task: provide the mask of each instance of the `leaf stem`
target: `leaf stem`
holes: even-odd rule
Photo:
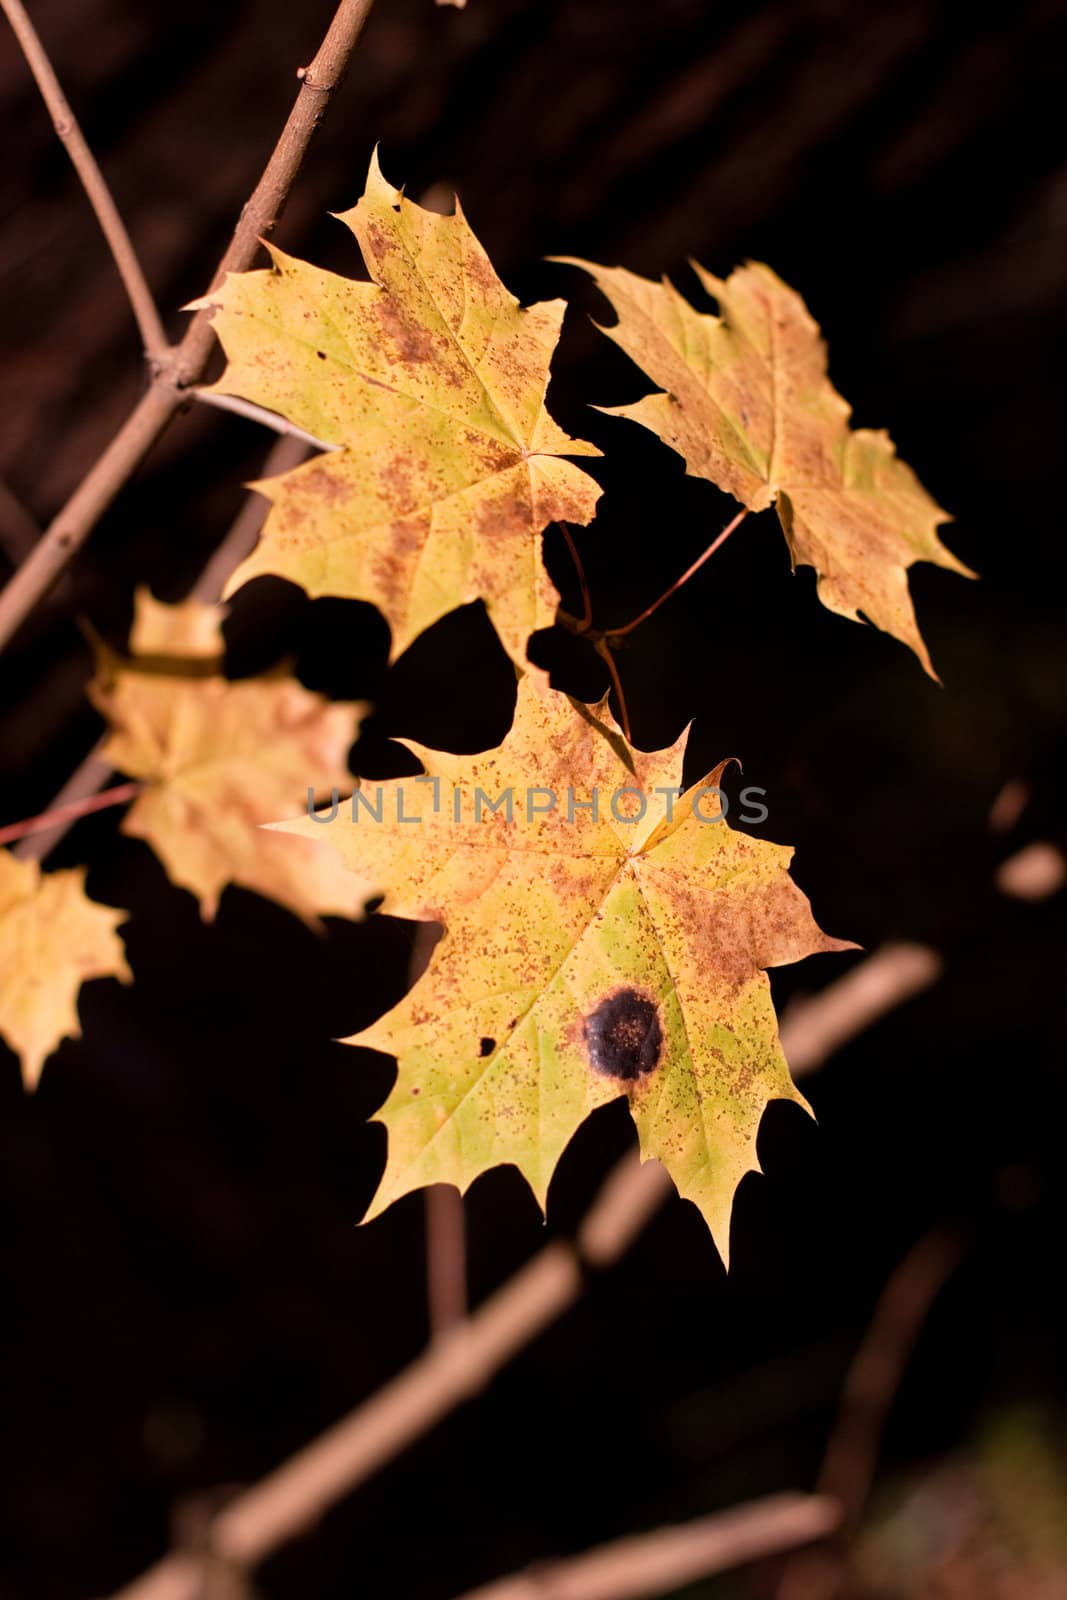
[[[326,442],[296,425],[278,413],[241,398],[198,387],[189,391],[190,396],[198,402],[213,408],[229,412],[257,423],[282,436],[289,436],[315,449],[325,452],[336,452],[340,446]]]
[[[0,0],[1,4],[39,88],[57,134],[64,145],[107,242],[139,328],[146,355],[159,358],[166,351],[168,342],[158,311],[132,243],[109,188],[65,96],[46,51],[21,0]]]
[[[107,808],[125,803],[143,791],[145,784],[140,781],[131,781],[57,807],[39,815],[0,828],[0,845],[5,845],[35,833],[46,831],[60,824],[69,824],[82,817]]]
[[[651,616],[689,580],[726,541],[748,514],[748,508],[743,507],[717,536],[708,547],[674,583],[640,614],[626,625],[608,630],[608,636],[615,640],[626,636]]]
[[[626,700],[616,662],[606,638],[597,636],[592,641],[596,653],[603,659],[608,668],[612,683],[619,706],[621,727],[628,744],[632,746],[633,741]]]
[[[583,616],[578,622],[576,631],[581,632],[588,631],[592,624],[592,602],[586,576],[574,539],[568,524],[558,520],[557,525],[562,533],[575,568],[579,584],[583,607]]]

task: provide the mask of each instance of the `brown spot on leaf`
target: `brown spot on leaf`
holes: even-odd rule
[[[389,233],[373,222],[365,226],[365,252],[378,259],[396,251],[397,247],[396,243]]]
[[[501,281],[484,252],[476,248],[472,248],[464,255],[463,270],[469,283],[486,295],[501,288]]]
[[[405,611],[410,595],[415,561],[430,532],[430,514],[397,519],[390,526],[389,542],[375,552],[371,568],[379,602],[396,609],[398,618]]]
[[[528,540],[534,532],[531,508],[528,499],[519,499],[502,494],[497,495],[478,504],[475,509],[475,520],[479,536],[487,541]]]
[[[605,996],[584,1022],[584,1035],[590,1063],[597,1072],[625,1081],[632,1081],[653,1071],[660,1063],[663,1051],[663,1035],[658,1006],[650,997],[631,987],[622,987]]]
[[[397,358],[404,364],[418,364],[430,362],[434,359],[437,340],[430,330],[405,317],[392,297],[386,296],[378,304],[378,311],[383,333]]]
[[[337,476],[325,468],[316,466],[299,478],[300,488],[330,505],[336,505],[348,500],[350,492],[346,484]]]

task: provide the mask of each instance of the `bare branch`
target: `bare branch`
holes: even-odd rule
[[[831,1498],[783,1493],[718,1513],[692,1522],[613,1542],[567,1560],[540,1566],[468,1592],[461,1600],[638,1600],[667,1593],[722,1571],[792,1549],[832,1533],[839,1521],[839,1508]]]
[[[779,1027],[783,1049],[794,1075],[814,1070],[842,1045],[876,1022],[880,1017],[938,981],[943,965],[940,955],[919,943],[888,943],[818,994],[796,998],[785,1010]]]
[[[247,270],[263,241],[273,233],[301,167],[313,133],[323,119],[332,94],[341,81],[374,0],[341,0],[324,40],[310,65],[297,71],[301,86],[293,109],[256,188],[243,209],[230,242],[216,270],[210,288],[216,287],[228,273]],[[173,379],[180,389],[198,382],[213,347],[210,306],[200,308],[179,345]]]
[[[424,1205],[427,1296],[430,1330],[435,1339],[444,1335],[462,1321],[467,1312],[466,1278],[466,1220],[462,1196],[454,1186],[447,1184],[433,1184],[426,1188]]]
[[[151,387],[0,596],[0,647],[6,644],[81,545],[186,399],[185,391],[201,379],[213,346],[209,308],[198,310],[177,349],[164,357],[154,374]],[[213,287],[226,273],[248,269],[262,240],[275,227],[313,134],[322,119],[331,94],[341,79],[374,0],[342,0],[312,64],[300,72],[301,86],[292,111],[252,196],[243,208],[230,243],[213,278]]]
[[[9,20],[39,88],[58,136],[65,146],[110,249],[138,325],[146,355],[158,359],[167,348],[167,338],[152,295],[129,236],[107,184],[64,95],[47,54],[21,0],[0,0],[0,6]]]
[[[497,1371],[580,1296],[586,1266],[604,1267],[619,1256],[672,1189],[664,1170],[654,1161],[642,1164],[631,1154],[611,1173],[573,1243],[557,1240],[546,1246],[494,1295],[370,1399],[226,1508],[212,1524],[211,1549],[222,1561],[250,1567],[311,1524],[332,1505],[487,1384]],[[115,1600],[195,1600],[201,1572],[185,1555],[169,1557],[121,1592]]]
[[[249,1567],[304,1528],[485,1385],[498,1369],[576,1300],[581,1291],[583,1263],[600,1268],[618,1260],[674,1188],[664,1169],[653,1160],[643,1164],[630,1154],[610,1173],[582,1224],[575,1245],[552,1242],[500,1290],[369,1400],[228,1507],[213,1524],[212,1548],[221,1560]],[[830,1451],[818,1491],[850,1506],[864,1497],[883,1416],[899,1379],[893,1375],[910,1349],[929,1304],[955,1260],[955,1247],[936,1242],[918,1247],[891,1280],[869,1334],[879,1360],[860,1352],[847,1386],[841,1417],[849,1419],[843,1449]],[[783,1040],[795,1079],[809,1075],[833,1049],[936,976],[924,946],[890,946],[804,1005],[791,1036],[783,1024]],[[174,1553],[122,1592],[115,1600],[197,1600],[200,1571],[184,1554]],[[865,1455],[854,1452],[852,1418],[863,1415],[868,1432]],[[880,1363],[888,1329],[897,1353],[892,1371]],[[873,1389],[888,1376],[888,1389]]]
[[[149,388],[57,517],[53,520],[25,562],[19,567],[0,595],[0,648],[6,643],[46,592],[50,589],[123,485],[127,482],[183,401],[175,389],[158,383]]]

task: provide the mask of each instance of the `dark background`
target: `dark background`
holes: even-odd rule
[[[488,1389],[259,1572],[261,1593],[280,1599],[385,1594],[439,1600],[527,1561],[814,1479],[847,1363],[888,1273],[911,1243],[942,1220],[964,1229],[970,1249],[931,1317],[890,1421],[885,1470],[963,1447],[992,1407],[1025,1401],[1050,1418],[1062,1397],[1064,898],[1027,906],[995,893],[996,863],[1034,837],[1064,840],[1059,793],[1067,702],[1061,469],[1067,220],[1062,5],[697,4],[697,0],[475,0],[461,13],[418,0],[380,0],[276,235],[281,245],[341,271],[360,271],[353,241],[325,214],[355,203],[375,140],[386,175],[416,198],[453,186],[501,274],[522,299],[573,296],[549,399],[560,422],[604,447],[602,514],[579,538],[601,624],[626,621],[684,569],[731,513],[729,504],[642,431],[586,409],[636,397],[648,384],[587,322],[606,309],[579,275],[541,259],[562,252],[672,276],[698,299],[687,256],[722,274],[747,256],[767,260],[808,299],[830,342],[832,374],[863,425],[889,426],[902,454],[956,519],[945,538],[982,582],[915,568],[911,586],[942,689],[893,640],[822,610],[809,569],[793,577],[774,516],[752,520],[619,656],[638,744],[662,746],[692,717],[691,776],[731,752],[769,793],[766,835],[798,846],[794,870],[825,928],[871,947],[897,936],[933,942],[947,957],[943,982],[857,1040],[805,1085],[820,1121],[774,1105],[760,1139],[766,1177],[746,1179],[736,1205],[729,1279],[694,1209],[672,1200],[621,1264]],[[31,1099],[4,1051],[0,1143],[5,1311],[0,1587],[4,1600],[65,1600],[102,1594],[159,1555],[205,1494],[253,1480],[396,1372],[426,1341],[421,1196],[410,1196],[365,1230],[356,1225],[382,1168],[383,1130],[367,1124],[392,1082],[389,1059],[336,1044],[403,992],[410,927],[381,917],[316,938],[274,905],[229,889],[213,928],[109,812],[73,829],[52,864],[90,863],[89,892],[132,911],[125,930],[136,986],[96,983],[82,992],[83,1040],[63,1044]],[[329,4],[35,0],[32,12],[123,211],[174,335],[182,303],[202,291],[329,17]],[[61,505],[133,403],[141,382],[137,335],[92,218],[11,39],[4,35],[0,95],[6,158],[0,180],[0,471],[41,523]],[[177,420],[3,663],[3,821],[41,811],[100,731],[82,696],[90,664],[79,617],[121,645],[136,582],[178,599],[222,536],[271,442],[254,426],[202,410]],[[264,580],[237,595],[227,627],[232,672],[257,671],[288,650],[309,686],[378,705],[353,768],[389,772],[391,734],[468,752],[498,742],[510,721],[511,673],[479,606],[447,618],[387,671],[387,629],[375,611]],[[501,1283],[546,1237],[535,1203],[513,1169],[480,1178],[466,1200],[474,1299]],[[548,1231],[569,1228],[632,1134],[621,1102],[593,1116],[565,1153],[549,1198]],[[561,688],[595,699],[607,677],[589,648],[561,635],[537,645]],[[857,957],[825,957],[773,975],[778,998],[828,983]],[[989,807],[1010,779],[1028,782],[1033,799],[1010,835],[990,832]],[[579,596],[556,533],[545,554],[570,610]],[[8,563],[26,553],[18,523],[0,516]]]

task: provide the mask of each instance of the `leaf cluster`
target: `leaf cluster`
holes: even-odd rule
[[[593,522],[600,487],[577,462],[600,452],[555,424],[544,401],[566,303],[521,306],[504,286],[459,208],[449,217],[421,209],[386,181],[374,157],[363,197],[342,219],[360,246],[370,281],[345,279],[271,248],[271,268],[231,275],[203,301],[228,360],[216,390],[276,413],[323,442],[313,460],[256,486],[271,506],[259,545],[231,576],[229,594],[260,574],[283,576],[309,593],[373,602],[388,620],[394,654],[455,608],[480,598],[518,674],[515,722],[499,749],[464,758],[412,745],[424,773],[338,805],[354,786],[345,758],[365,708],[327,702],[282,672],[236,683],[221,675],[221,607],[165,606],[141,592],[127,658],[102,653],[89,696],[110,727],[104,758],[141,786],[122,828],[152,845],[174,883],[192,891],[209,919],[229,882],[272,897],[313,925],[325,914],[359,917],[372,894],[393,914],[445,925],[426,974],[357,1041],[397,1056],[397,1082],[380,1116],[389,1133],[387,1168],[371,1214],[423,1183],[466,1185],[493,1164],[514,1162],[543,1203],[558,1155],[589,1110],[625,1094],[645,1158],[657,1158],[703,1214],[725,1258],[734,1192],[756,1163],[756,1132],[770,1098],[799,1100],[780,1046],[766,969],[846,945],[822,933],[789,873],[791,850],[731,829],[718,799],[721,768],[683,792],[684,736],[666,751],[638,751],[605,702],[591,707],[558,692],[526,656],[530,634],[555,622],[560,600],[540,557],[546,527]],[[722,280],[695,268],[718,313],[696,309],[671,285],[581,261],[618,317],[606,331],[657,388],[614,414],[652,431],[749,514],[775,507],[794,563],[814,566],[823,605],[891,632],[933,673],[908,592],[907,567],[921,559],[967,574],[937,537],[944,515],[882,432],[851,428],[849,407],[829,382],[825,344],[799,296],[765,266],[749,263]],[[10,950],[0,1029],[22,1056],[29,1085],[60,1038],[77,1030],[76,989],[89,976],[129,977],[112,912],[87,901],[79,874],[49,874],[3,857],[0,938]],[[433,803],[411,826],[413,781]],[[449,797],[482,795],[473,816]],[[312,815],[311,798],[330,792],[332,806]]]

